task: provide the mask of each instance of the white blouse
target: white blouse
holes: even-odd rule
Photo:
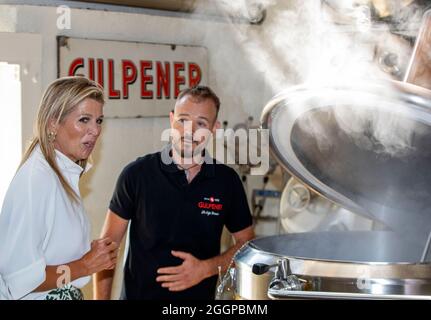
[[[64,264],[79,259],[90,250],[90,225],[81,201],[77,204],[72,204],[58,178],[47,162],[38,145],[29,158],[19,170],[13,179],[6,194],[0,215],[0,299],[44,299],[49,291],[43,292],[31,292],[46,280],[45,267]],[[66,180],[76,193],[80,196],[78,183],[82,168],[60,152],[56,150],[56,159],[58,167]],[[81,288],[89,282],[90,275],[71,282],[75,286]],[[64,270],[59,270],[59,276],[64,275]]]

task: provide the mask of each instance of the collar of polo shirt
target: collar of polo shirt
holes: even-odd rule
[[[174,172],[185,171],[177,167],[177,165],[172,158],[172,148],[171,144],[167,144],[161,151],[161,168],[165,171],[173,173]],[[214,165],[215,161],[208,153],[204,151],[204,161],[202,164],[201,171],[205,176],[209,177],[213,177],[215,175],[215,171]]]

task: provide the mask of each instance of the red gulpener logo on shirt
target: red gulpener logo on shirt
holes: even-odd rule
[[[198,202],[198,208],[208,210],[212,210],[219,211],[223,209],[223,204],[219,203],[220,201],[221,200],[213,197],[204,197],[203,201]]]

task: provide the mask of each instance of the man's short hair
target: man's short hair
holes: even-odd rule
[[[183,90],[179,93],[177,100],[178,101],[184,97],[186,96],[190,96],[197,100],[199,102],[204,100],[209,99],[213,101],[216,108],[216,117],[217,117],[220,107],[220,101],[216,94],[212,91],[209,87],[201,85],[197,85]]]

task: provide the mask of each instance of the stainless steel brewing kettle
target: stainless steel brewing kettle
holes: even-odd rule
[[[373,82],[324,86],[295,86],[278,95],[267,104],[261,116],[262,129],[269,131],[271,153],[283,168],[316,193],[353,212],[380,222],[385,227],[381,230],[346,232],[318,232],[296,233],[261,238],[250,241],[234,256],[235,270],[233,274],[236,297],[240,299],[331,298],[397,298],[429,299],[431,295],[431,266],[428,254],[431,226],[431,90],[410,83],[394,81]],[[412,58],[407,79],[419,79],[422,86],[427,73],[422,67],[430,64],[430,58],[419,51],[427,47],[417,43],[413,57],[421,57],[421,63]],[[418,41],[428,41],[431,28],[422,27]],[[430,13],[425,13],[424,26],[430,25]]]

